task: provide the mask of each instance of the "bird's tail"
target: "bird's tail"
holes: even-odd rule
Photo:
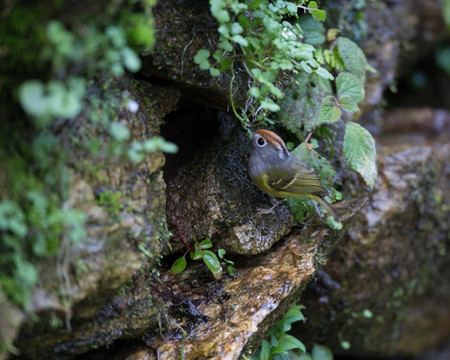
[[[312,199],[318,202],[326,209],[329,216],[333,216],[336,221],[340,221],[339,220],[336,210],[323,198],[319,196],[315,195],[311,196]]]

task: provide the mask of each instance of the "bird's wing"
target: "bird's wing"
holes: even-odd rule
[[[307,194],[323,196],[329,195],[327,191],[322,184],[315,172],[299,161],[295,161],[288,165],[280,167],[276,167],[268,171],[267,176],[267,185],[275,192],[282,192],[300,195],[301,194]]]

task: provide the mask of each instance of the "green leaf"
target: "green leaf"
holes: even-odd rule
[[[302,352],[306,352],[306,348],[304,344],[299,340],[293,336],[291,335],[287,335],[287,334],[280,337],[279,342],[280,346],[282,347],[283,351],[286,351],[294,349],[298,349],[302,351]]]
[[[363,316],[367,318],[371,318],[373,317],[373,313],[368,309],[365,309],[363,312]]]
[[[231,265],[227,265],[227,270],[230,276],[234,276],[235,268]]]
[[[336,221],[333,216],[327,216],[327,217],[325,221],[329,228],[337,230],[341,230],[343,228],[343,224],[339,221]]]
[[[291,70],[295,67],[294,66],[291,61],[287,59],[283,59],[280,64],[280,68],[283,70]]]
[[[194,63],[198,64],[200,68],[200,69],[205,70],[209,69],[211,66],[208,59],[210,55],[210,51],[209,51],[205,49],[200,49],[194,57]]]
[[[345,69],[360,78],[364,74],[367,63],[366,57],[362,51],[356,43],[349,39],[344,37],[339,37],[337,40],[337,47],[339,55],[344,63]]]
[[[303,309],[305,309],[305,306],[300,304],[298,305],[294,302],[284,316],[284,317],[289,318],[296,315],[300,314],[303,318],[299,320],[304,320],[306,319],[303,315],[301,311]]]
[[[444,0],[444,2],[442,6],[443,8],[443,15],[444,21],[447,27],[448,31],[450,31],[450,0]]]
[[[259,88],[255,87],[251,87],[248,92],[250,96],[253,96],[255,98],[259,98],[261,94]]]
[[[224,40],[219,43],[219,47],[228,52],[232,52],[233,50],[233,46],[228,40]]]
[[[245,13],[241,13],[238,18],[238,21],[239,23],[242,27],[247,29],[248,28],[251,26],[251,22],[249,18],[250,17],[247,17]]]
[[[300,64],[303,69],[306,73],[311,74],[313,72],[312,68],[308,65],[306,61],[304,61],[304,60],[300,62]]]
[[[330,73],[324,68],[322,67],[318,67],[315,71],[319,76],[325,79],[332,80],[334,80],[334,76]]]
[[[341,347],[346,350],[350,349],[351,345],[350,342],[346,341],[341,341]]]
[[[308,10],[309,12],[315,20],[320,21],[325,21],[326,17],[326,12],[323,10],[318,10],[318,7],[316,2],[314,1],[310,1],[308,4]]]
[[[111,122],[109,130],[111,135],[114,139],[119,141],[123,141],[129,138],[130,134],[130,130],[124,125],[118,122]]]
[[[216,280],[220,279],[222,275],[222,267],[221,267],[219,259],[217,257],[212,251],[208,250],[204,250],[203,253],[203,260],[212,273]]]
[[[270,357],[270,345],[268,341],[264,339],[263,339],[262,343],[260,356],[259,359],[262,360],[268,360]]]
[[[170,271],[171,271],[171,273],[176,275],[184,271],[187,265],[186,259],[183,255],[183,257],[178,258],[173,264]]]
[[[276,112],[280,110],[280,106],[275,103],[270,99],[262,101],[261,102],[261,108],[271,110],[269,111]]]
[[[244,47],[247,47],[249,45],[247,39],[243,37],[240,35],[234,35],[232,38],[233,41],[238,44]]]
[[[237,35],[242,33],[244,29],[243,28],[238,22],[234,22],[231,26],[231,32],[233,35]]]
[[[313,360],[333,360],[333,354],[331,350],[326,346],[317,344],[314,344],[311,353]]]
[[[218,249],[218,254],[219,258],[223,259],[224,256],[226,252],[225,250],[221,248],[222,249]]]
[[[212,67],[210,67],[210,70],[209,68],[211,76],[216,77],[220,75],[220,70],[216,68]]]
[[[350,168],[361,174],[367,185],[371,188],[373,188],[377,177],[376,156],[376,152],[375,141],[370,133],[365,128],[354,122],[347,122],[343,146],[343,153]]]
[[[341,112],[333,96],[328,96],[323,99],[320,109],[319,119],[315,121],[315,125],[328,124],[337,122],[340,118]]]
[[[166,141],[163,137],[159,136],[155,136],[147,140],[143,143],[134,141],[129,149],[135,152],[144,151],[151,153],[160,150],[166,153],[175,154],[178,150],[178,146],[172,142]]]
[[[210,3],[210,7],[212,15],[216,18],[219,23],[228,23],[230,20],[230,16],[227,10],[224,9],[225,4],[224,1],[220,0],[211,0]]]
[[[352,74],[347,72],[343,72],[337,77],[336,82],[337,93],[340,98],[345,97],[349,97],[358,103],[364,99],[364,88],[362,83],[357,77]]]
[[[303,16],[299,19],[298,23],[303,31],[304,41],[309,44],[314,45],[320,45],[324,43],[326,39],[325,33],[325,29],[324,25],[320,22],[315,20],[309,16]]]
[[[26,287],[31,287],[35,285],[38,279],[38,273],[36,268],[33,264],[29,262],[24,259],[20,259],[20,260],[16,262],[15,276],[19,282],[20,282]]]
[[[206,238],[206,239],[200,242],[199,247],[202,249],[207,249],[212,247],[213,246],[210,238]]]
[[[46,97],[44,93],[45,90],[44,85],[40,80],[29,80],[21,84],[19,88],[19,99],[22,107],[29,115],[36,116],[42,116],[47,115],[48,109],[48,102]]]
[[[6,199],[0,202],[0,230],[5,233],[10,232],[17,236],[19,238],[23,238],[27,234],[28,230],[26,223],[25,216],[22,209],[14,202],[10,200]]]
[[[220,62],[220,71],[221,73],[231,69],[232,61],[232,59],[230,58],[223,58]]]
[[[343,97],[339,99],[339,105],[346,111],[353,113],[359,111],[359,108],[357,104],[352,98],[348,97]]]
[[[204,254],[203,250],[200,248],[198,243],[196,239],[195,239],[194,243],[194,247],[195,251],[194,252],[190,252],[190,258],[193,260],[198,260],[202,258],[203,258]]]
[[[178,152],[178,146],[174,143],[167,141],[166,142],[163,138],[162,140],[164,141],[160,144],[160,150],[165,153],[170,154],[174,154]]]
[[[141,60],[137,54],[130,48],[126,47],[122,50],[121,54],[123,59],[123,63],[126,69],[131,72],[134,73],[140,70],[141,66]]]

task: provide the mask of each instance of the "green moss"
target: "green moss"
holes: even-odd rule
[[[84,225],[85,216],[82,212],[68,207],[65,203],[69,196],[71,167],[76,167],[75,150],[96,151],[106,158],[125,155],[128,150],[125,138],[118,138],[112,129],[119,108],[124,106],[122,94],[110,91],[108,85],[127,71],[136,71],[140,66],[140,60],[130,45],[140,50],[149,49],[154,39],[151,11],[154,0],[130,1],[120,5],[114,1],[103,14],[73,15],[73,20],[64,12],[65,2],[56,0],[52,2],[13,2],[2,14],[0,33],[2,51],[0,55],[2,91],[0,101],[10,106],[1,108],[0,141],[0,193],[0,286],[11,301],[23,307],[27,306],[38,276],[36,265],[41,258],[54,256],[58,252],[62,234],[75,243],[85,238]],[[76,121],[71,121],[75,126],[61,126],[65,119],[78,116],[85,107],[89,109],[89,121],[82,130]],[[99,201],[114,214],[121,206],[119,193],[112,193]],[[95,89],[91,83],[98,78],[105,78],[105,89]],[[63,21],[49,21],[63,12]],[[100,177],[100,169],[90,169],[93,173]],[[91,100],[90,106],[85,106],[85,97]],[[103,96],[96,96],[95,91]]]

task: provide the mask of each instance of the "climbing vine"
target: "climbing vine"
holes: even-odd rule
[[[229,96],[231,107],[235,115],[248,131],[260,126],[281,126],[295,135],[299,141],[304,141],[309,133],[326,140],[333,154],[335,150],[334,133],[336,129],[332,127],[340,121],[344,121],[343,159],[349,167],[359,173],[371,189],[374,185],[377,174],[375,162],[376,153],[374,139],[368,131],[353,121],[365,96],[364,87],[367,71],[375,71],[367,62],[365,55],[356,43],[346,36],[340,36],[339,28],[325,27],[326,11],[319,8],[317,1],[219,0],[210,0],[211,12],[217,21],[219,37],[216,50],[199,49],[194,59],[201,69],[209,71],[211,76],[218,77],[225,72],[230,72],[231,76]],[[238,69],[247,72],[249,82],[246,105],[238,109],[233,98],[235,77]],[[332,173],[331,164],[317,153],[313,146],[309,146],[311,166],[320,172]],[[302,200],[288,200],[293,210],[303,208]],[[340,193],[333,190],[329,201],[337,201],[340,197]]]

